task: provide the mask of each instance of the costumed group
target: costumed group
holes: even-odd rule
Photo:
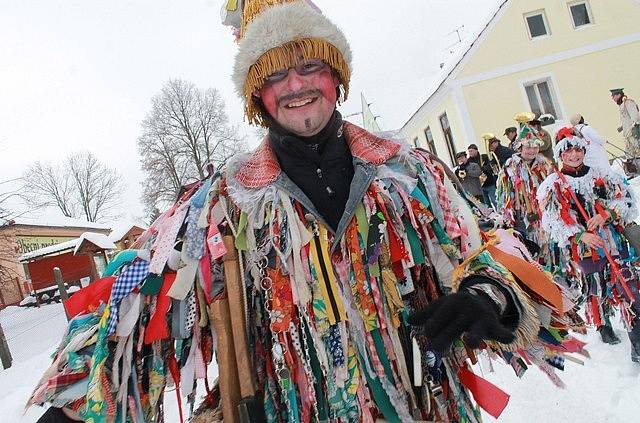
[[[238,44],[232,81],[244,101],[247,121],[269,129],[256,151],[235,156],[205,179],[184,187],[176,203],[160,216],[134,244],[135,254],[116,256],[102,278],[72,296],[64,305],[72,319],[51,363],[30,397],[27,405],[51,405],[39,422],[167,422],[166,401],[177,401],[180,422],[405,422],[418,421],[481,422],[481,409],[497,418],[507,404],[508,394],[473,372],[479,354],[508,363],[519,377],[531,366],[547,374],[555,385],[564,386],[556,371],[589,355],[573,333],[585,331],[585,323],[575,311],[586,303],[586,319],[614,341],[609,319],[615,308],[625,318],[637,361],[639,344],[636,322],[637,277],[630,261],[636,256],[625,237],[625,227],[637,213],[625,178],[585,163],[586,141],[574,129],[561,130],[553,152],[562,165],[559,171],[538,151],[543,141],[529,114],[518,114],[517,153],[502,160],[496,179],[496,207],[504,215],[496,221],[473,196],[435,155],[399,140],[374,134],[342,119],[335,106],[347,98],[351,73],[351,50],[343,33],[308,0],[228,0],[223,7],[223,20],[234,29]],[[193,411],[198,384],[207,395],[197,411]],[[213,363],[218,367],[213,380],[206,373]]]

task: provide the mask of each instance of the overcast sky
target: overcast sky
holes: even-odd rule
[[[243,132],[252,138],[254,132],[242,122],[242,104],[233,91],[230,76],[236,47],[229,29],[220,24],[220,8],[223,0],[64,0],[0,0],[0,181],[18,177],[29,163],[38,160],[60,161],[71,153],[84,149],[91,151],[103,162],[119,171],[126,183],[123,212],[130,220],[143,214],[139,201],[140,185],[144,177],[140,170],[136,146],[141,121],[150,109],[150,100],[170,77],[186,79],[203,88],[216,87],[225,101],[231,122],[241,124]],[[419,105],[439,71],[439,63],[448,60],[448,47],[458,40],[453,30],[463,25],[462,35],[468,39],[474,35],[503,0],[414,0],[406,1],[360,0],[315,0],[316,4],[345,32],[354,56],[350,98],[340,109],[344,115],[359,111],[359,94],[363,91],[385,130],[399,128]]]

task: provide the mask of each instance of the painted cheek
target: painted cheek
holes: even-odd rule
[[[318,76],[317,85],[316,85],[321,92],[324,98],[331,104],[335,104],[337,99],[337,95],[336,91],[337,83],[331,75],[330,71],[325,71],[327,72],[323,72]]]
[[[273,86],[264,86],[260,91],[260,98],[265,109],[268,114],[274,118],[277,118],[277,101],[275,92]]]

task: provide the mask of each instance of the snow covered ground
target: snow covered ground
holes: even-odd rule
[[[591,330],[585,339],[592,358],[583,366],[568,362],[565,371],[558,373],[568,387],[564,390],[556,388],[541,372],[531,367],[521,380],[517,379],[510,367],[494,362],[494,372],[490,374],[487,363],[481,361],[483,376],[511,395],[509,404],[497,422],[628,422],[639,421],[640,407],[640,365],[631,362],[629,356],[629,340],[618,322],[618,334],[622,340],[622,344],[611,346],[602,344],[597,333]],[[13,366],[9,369],[0,371],[0,422],[29,423],[35,422],[44,410],[34,406],[24,414],[24,404],[43,371],[50,364],[50,356],[64,332],[66,321],[63,309],[59,303],[36,308],[26,308],[10,307],[0,312],[0,317],[14,360]],[[178,422],[178,415],[174,392],[167,392],[167,422]],[[209,369],[210,381],[214,379],[217,370],[214,365]],[[497,421],[488,415],[485,422]],[[480,373],[480,368],[476,366],[476,372]]]
[[[0,367],[0,423],[35,423],[46,409],[36,406],[32,407],[25,412],[24,405],[43,372],[51,363],[51,355],[55,350],[64,333],[67,322],[62,304],[51,304],[36,308],[9,307],[0,311],[0,321],[6,336],[13,359],[13,364],[11,368],[4,370]],[[165,393],[165,409],[167,422],[179,422],[179,416],[175,392],[173,388]],[[208,370],[209,381],[213,381],[217,376],[217,366],[212,364]],[[204,395],[204,388],[201,383],[197,392],[199,396]],[[184,409],[183,413],[188,417],[188,410]]]

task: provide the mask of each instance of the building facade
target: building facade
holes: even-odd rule
[[[41,223],[26,219],[18,219],[0,226],[0,265],[7,270],[0,273],[0,305],[7,305],[19,303],[28,293],[26,286],[27,272],[24,265],[20,263],[19,258],[24,254],[50,246],[66,242],[75,239],[88,230],[108,235],[110,231],[109,227],[101,224],[68,218],[61,218],[54,222],[41,221]]]
[[[447,162],[453,164],[456,151],[466,150],[468,144],[475,143],[484,148],[480,134],[488,132],[501,136],[506,127],[516,126],[513,117],[516,112],[531,111],[539,114],[550,113],[557,121],[547,129],[550,133],[567,124],[572,114],[579,113],[609,141],[620,147],[625,145],[616,130],[619,125],[618,107],[610,100],[609,89],[622,87],[631,98],[640,98],[640,2],[632,0],[507,0],[502,2],[479,35],[445,68],[436,88],[401,128],[402,134],[418,145],[430,150]],[[609,146],[609,152],[619,155],[618,149]]]

